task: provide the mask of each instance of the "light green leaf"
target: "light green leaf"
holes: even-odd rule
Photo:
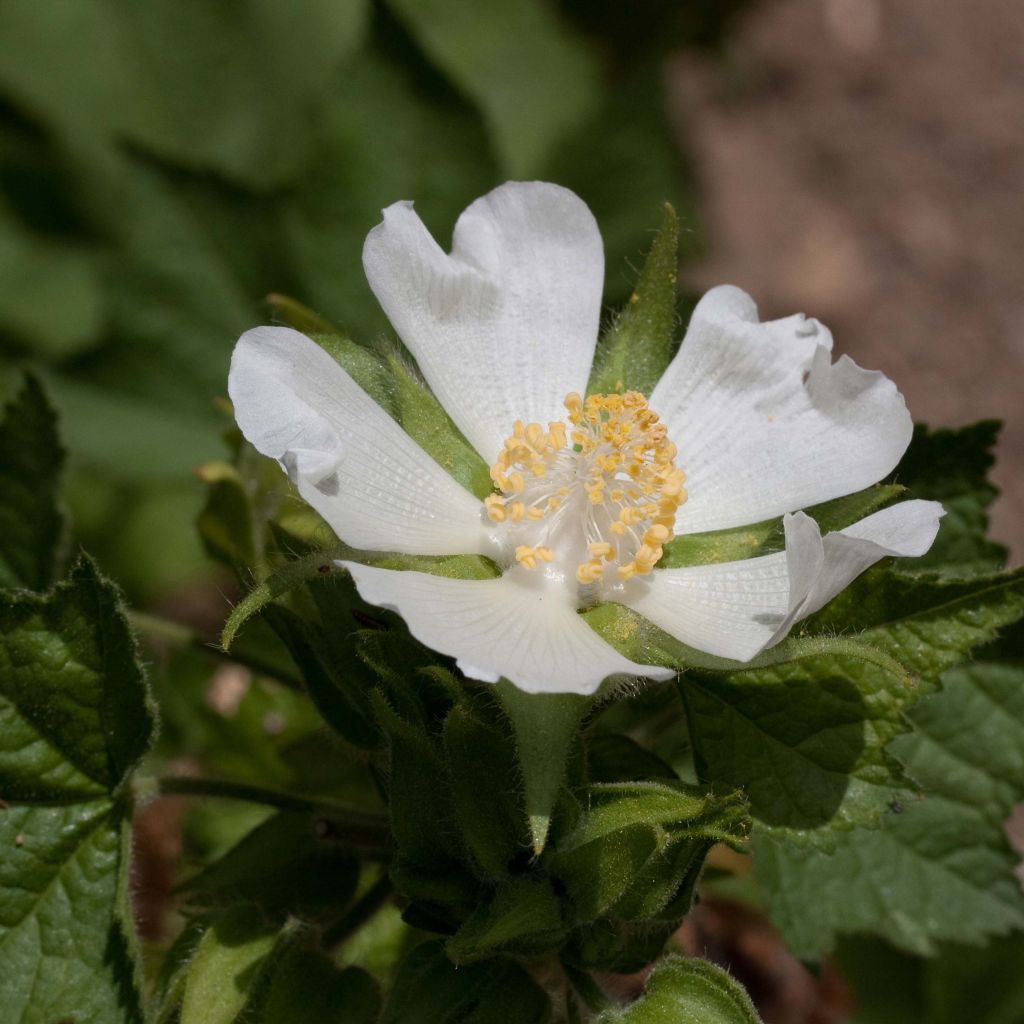
[[[641,275],[628,302],[606,333],[598,347],[588,389],[588,393],[606,393],[636,389],[648,396],[672,358],[677,330],[676,299],[679,224],[675,209],[667,202],[663,209],[662,223],[647,256]]]
[[[27,377],[19,393],[5,408],[0,423],[0,585],[42,590],[52,582],[57,565],[64,524],[58,501],[58,489],[64,454],[58,433],[55,413],[35,378]]]
[[[672,956],[658,962],[647,981],[644,994],[636,1003],[624,1010],[611,1010],[601,1015],[594,1024],[762,1024],[746,992],[725,970],[705,960]]]
[[[541,0],[495,0],[485,7],[470,0],[388,0],[388,5],[435,63],[465,95],[480,107],[489,126],[504,174],[514,179],[535,176],[564,133],[592,113],[597,97],[597,64],[584,45],[560,24],[552,7]]]
[[[180,1024],[233,1024],[251,999],[267,981],[279,936],[275,928],[267,923],[256,908],[242,905],[229,910],[213,922],[201,939],[188,966],[180,1015]]]
[[[978,664],[952,670],[945,677],[943,691],[925,700],[911,712],[915,731],[898,738],[890,748],[924,789],[924,797],[895,800],[878,831],[856,830],[836,839],[835,851],[826,856],[812,847],[802,848],[765,834],[755,839],[757,873],[769,896],[772,916],[797,954],[812,958],[833,947],[837,932],[877,933],[906,950],[928,954],[942,938],[974,943],[1024,925],[1024,898],[1013,872],[1017,859],[1003,834],[1003,822],[1024,792],[1024,671],[1006,666]]]
[[[44,597],[26,592],[0,594],[0,794],[5,802],[0,817],[0,939],[0,974],[5,980],[4,1013],[24,1024],[50,1024],[53,1020],[77,1018],[136,1024],[142,1020],[128,892],[129,809],[121,792],[129,772],[149,746],[154,726],[153,713],[115,587],[100,578],[91,562],[82,559],[69,578]]]

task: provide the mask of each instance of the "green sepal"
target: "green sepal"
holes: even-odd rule
[[[416,946],[401,963],[379,1024],[432,1024],[443,1021],[447,1024],[547,1024],[551,1008],[548,997],[527,972],[512,959],[497,957],[456,967],[445,955],[443,943],[431,940]]]
[[[597,349],[588,389],[589,394],[637,390],[648,396],[671,360],[678,321],[676,310],[676,293],[679,225],[676,211],[670,203],[664,203],[660,228],[645,261],[640,277],[628,302],[607,331]]]
[[[563,921],[560,902],[550,883],[545,879],[522,876],[514,878],[500,884],[494,889],[489,900],[480,904],[446,944],[447,955],[456,963],[460,964],[503,953],[531,956],[559,949],[565,938],[567,930]]]
[[[784,550],[785,538],[782,516],[752,524],[718,531],[679,535],[665,545],[665,553],[658,568],[671,568],[736,561]],[[823,535],[844,528],[881,509],[906,494],[906,488],[895,484],[877,484],[862,491],[807,508],[805,512],[817,523]]]
[[[531,841],[535,855],[539,855],[545,846],[553,812],[565,776],[572,747],[579,735],[580,723],[592,704],[591,698],[567,693],[543,694],[526,693],[503,679],[496,685],[495,692],[512,725],[523,784],[525,805]]]
[[[412,724],[396,713],[379,693],[374,693],[373,703],[378,722],[387,740],[386,784],[393,831],[398,849],[404,858],[424,867],[435,865],[441,869],[459,860],[459,844],[454,832],[454,812],[450,785],[443,757],[434,739],[419,726]]]
[[[58,498],[58,490],[65,454],[58,434],[56,413],[35,376],[26,375],[21,389],[6,406],[0,419],[0,586],[45,590],[54,580],[60,559],[65,525]]]
[[[521,854],[529,849],[529,835],[521,797],[515,784],[517,769],[515,748],[509,734],[482,721],[466,707],[456,705],[451,711],[445,724],[443,738],[449,774],[452,784],[456,817],[464,841],[484,879],[500,880],[508,876],[510,864]]]
[[[666,917],[680,919],[688,909],[706,851],[717,841],[739,846],[750,832],[744,799],[737,792],[719,796],[679,782],[640,781],[636,782],[593,784],[581,796],[584,812],[575,830],[561,839],[550,861],[550,870],[563,884],[579,921],[588,922],[610,913],[622,919]]]
[[[657,963],[647,980],[644,993],[639,1000],[624,1010],[609,1010],[598,1017],[594,1024],[761,1024],[761,1020],[746,992],[723,968],[702,959],[670,956]]]

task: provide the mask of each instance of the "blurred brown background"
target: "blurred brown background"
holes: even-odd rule
[[[1013,564],[1024,560],[1024,417],[1020,411],[1024,358],[1024,5],[1018,0],[774,0],[752,5],[737,19],[715,59],[688,53],[671,61],[668,77],[676,127],[693,154],[708,258],[690,266],[685,279],[696,288],[731,281],[753,293],[764,316],[803,311],[820,318],[834,330],[837,348],[867,367],[885,370],[902,388],[916,420],[948,427],[994,416],[1006,421],[994,477],[1003,493],[994,508],[993,535],[1010,546]]]

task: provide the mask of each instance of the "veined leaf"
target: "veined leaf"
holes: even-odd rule
[[[758,876],[769,894],[772,915],[797,955],[813,958],[832,948],[839,932],[872,932],[913,953],[932,953],[939,939],[978,943],[1024,925],[1024,897],[1013,871],[1018,859],[1007,843],[1002,824],[1024,793],[1024,669],[978,663],[947,672],[942,692],[926,699],[910,713],[915,731],[897,738],[890,748],[924,789],[923,797],[893,802],[878,831],[855,830],[837,838],[834,852],[827,856],[812,848],[802,849],[765,833],[754,841]]]
[[[5,802],[0,813],[0,845],[6,852],[0,863],[0,975],[5,979],[4,1013],[25,1024],[45,1024],[65,1018],[136,1024],[142,1020],[141,996],[134,961],[134,938],[128,901],[129,806],[122,790],[128,775],[151,741],[155,718],[115,587],[100,578],[91,561],[81,560],[68,579],[44,597],[25,592],[0,595],[0,794]]]

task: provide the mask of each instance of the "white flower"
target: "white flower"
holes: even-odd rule
[[[782,639],[796,621],[816,611],[880,557],[922,555],[934,540],[943,508],[935,502],[907,500],[822,538],[816,523],[799,509],[866,488],[892,471],[909,443],[913,426],[902,397],[884,374],[862,370],[846,357],[831,363],[831,334],[815,320],[797,316],[760,324],[753,300],[733,286],[714,288],[697,305],[680,350],[647,401],[635,393],[580,399],[585,394],[598,332],[604,268],[600,231],[585,204],[565,188],[543,183],[508,183],[471,204],[456,224],[451,256],[439,248],[407,201],[389,207],[364,244],[364,265],[370,285],[438,400],[491,469],[497,492],[482,504],[434,461],[316,343],[288,328],[262,327],[243,334],[233,354],[229,385],[238,424],[257,450],[280,461],[304,498],[348,545],[365,550],[437,555],[477,553],[492,557],[505,571],[498,579],[465,580],[344,562],[365,601],[397,611],[420,641],[449,656],[472,678],[492,682],[504,677],[525,691],[592,693],[607,676],[624,673],[667,679],[670,669],[632,663],[591,630],[577,610],[602,599],[625,604],[692,648],[744,662]],[[786,551],[741,561],[667,569],[654,568],[668,537],[750,524],[783,515]]]

